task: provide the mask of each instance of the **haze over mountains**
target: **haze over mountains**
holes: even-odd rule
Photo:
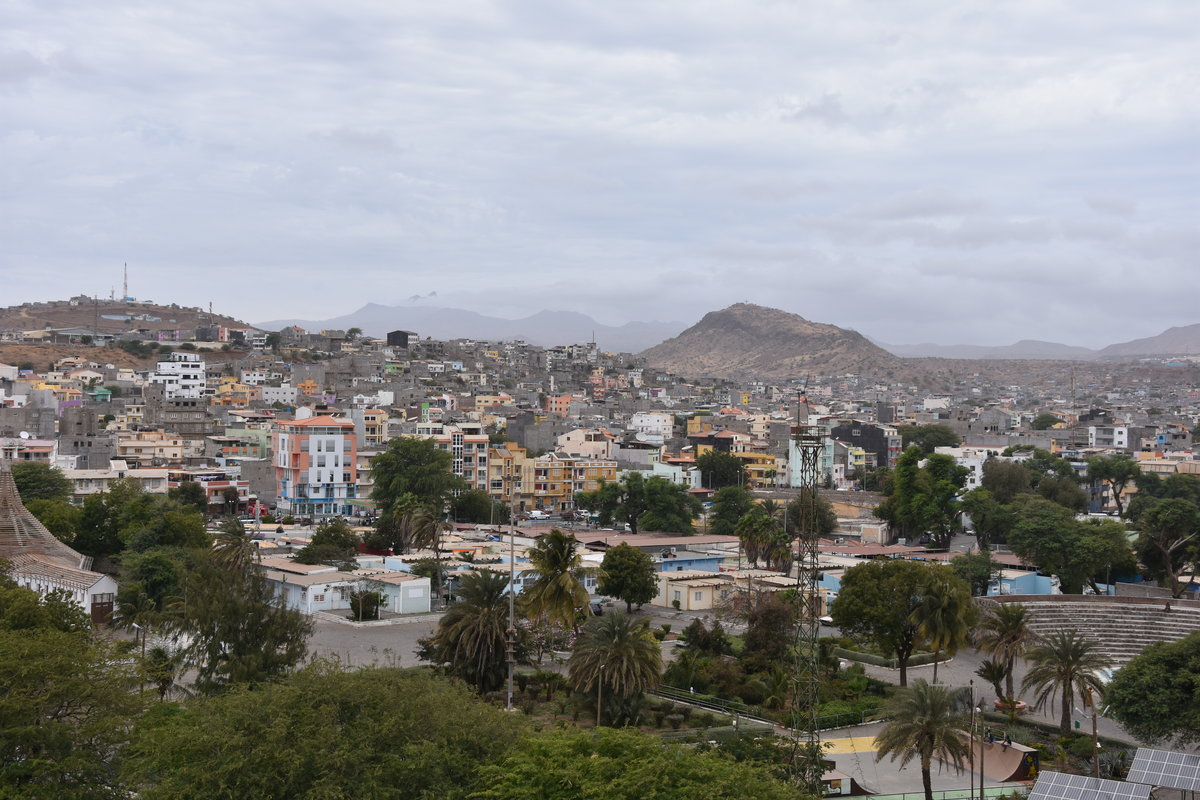
[[[419,306],[391,306],[369,303],[352,313],[322,321],[288,319],[257,323],[256,327],[267,330],[277,330],[290,325],[297,325],[308,330],[360,328],[367,336],[382,337],[389,331],[400,329],[414,331],[423,338],[446,339],[466,338],[481,339],[522,339],[534,345],[549,347],[595,340],[607,352],[638,352],[676,334],[687,325],[682,322],[633,322],[618,326],[605,325],[582,313],[543,310],[522,319],[505,319],[460,309]]]

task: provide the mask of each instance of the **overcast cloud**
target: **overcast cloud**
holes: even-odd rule
[[[1005,3],[588,0],[404,2],[273,0],[191,3],[0,0],[0,299],[6,303],[120,291],[120,264],[129,262],[132,294],[162,302],[208,304],[251,321],[285,317],[327,318],[371,302],[437,304],[514,317],[545,308],[580,310],[611,324],[637,319],[693,321],[705,312],[745,299],[858,330],[886,341],[1003,344],[1027,337],[1098,346],[1200,321],[1194,290],[1200,239],[1200,3],[1018,0]]]

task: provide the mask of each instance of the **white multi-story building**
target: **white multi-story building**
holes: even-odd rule
[[[674,417],[671,413],[659,412],[637,412],[631,416],[628,425],[629,429],[642,434],[645,441],[662,443],[673,436],[674,426]]]
[[[430,422],[417,425],[416,436],[433,439],[440,449],[450,452],[453,458],[453,472],[464,479],[470,489],[478,489],[486,492],[489,488],[488,477],[488,462],[489,440],[480,423],[443,424]]]
[[[169,399],[186,398],[198,399],[204,396],[206,387],[206,365],[200,354],[176,351],[171,354],[171,360],[158,362],[156,370],[149,377],[150,384],[159,384],[164,387],[165,397]]]
[[[1121,425],[1112,425],[1108,426],[1088,426],[1089,447],[1121,449],[1129,450],[1129,427]]]
[[[357,499],[357,450],[353,422],[324,415],[319,415],[280,423],[273,440],[279,511],[283,514],[305,517],[349,516],[354,512],[352,500]]]

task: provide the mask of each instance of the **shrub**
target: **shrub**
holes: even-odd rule
[[[674,730],[679,730],[685,720],[684,715],[677,713],[666,715],[665,722]]]
[[[713,725],[715,717],[711,712],[702,712],[694,715],[693,721],[697,727],[709,728]]]

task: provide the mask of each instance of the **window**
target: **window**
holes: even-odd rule
[[[675,590],[673,593],[673,597],[674,601],[679,602],[682,598],[682,594],[680,590]]]
[[[698,601],[702,600],[703,596],[703,591],[695,591],[693,595],[694,601]]]

